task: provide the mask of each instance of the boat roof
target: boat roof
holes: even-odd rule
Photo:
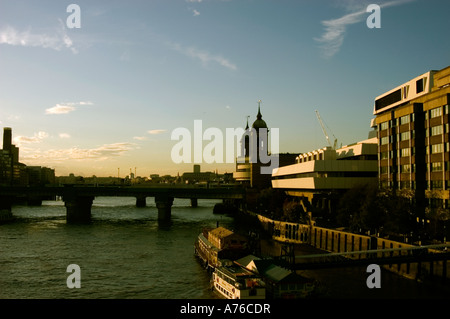
[[[224,266],[216,268],[216,270],[234,278],[243,277],[260,277],[245,268],[235,265],[231,265],[233,266]]]
[[[257,257],[253,255],[248,255],[244,257],[235,261],[235,263],[250,270],[250,267],[261,276],[270,280],[274,282],[309,282],[310,279],[302,276],[288,269],[282,267],[275,264],[273,260],[269,259],[262,259]]]
[[[260,260],[261,259],[253,255],[248,255],[246,256],[241,258],[235,261],[236,263],[240,265],[249,268],[247,267],[252,261],[256,260]]]
[[[209,231],[209,233],[219,238],[223,238],[233,234],[233,232],[223,227],[218,227],[214,229]]]
[[[258,270],[259,274],[263,277],[275,282],[279,283],[283,282],[294,283],[300,283],[311,282],[312,279],[302,276],[293,271],[271,263],[266,262],[269,260],[256,260],[254,262]]]

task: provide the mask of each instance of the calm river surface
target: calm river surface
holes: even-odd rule
[[[45,201],[41,207],[13,206],[14,222],[0,225],[0,299],[51,299],[55,298],[124,299],[212,299],[217,297],[209,288],[209,276],[195,258],[193,245],[198,234],[204,226],[215,227],[218,223],[223,227],[237,228],[232,217],[213,214],[214,200],[199,200],[197,208],[191,208],[189,200],[175,199],[172,209],[172,222],[168,225],[161,225],[157,219],[157,211],[152,198],[147,198],[147,208],[135,207],[135,198],[100,197],[95,200],[92,209],[92,223],[87,225],[66,225],[64,203],[60,201]],[[333,270],[309,271],[306,275],[314,277],[322,283],[327,298],[449,298],[449,293],[433,286],[424,285],[383,272],[382,277],[382,289],[368,289],[365,282],[368,275],[364,269],[337,269]],[[69,275],[66,268],[71,264],[78,264],[81,270],[81,288],[68,289],[66,282]]]

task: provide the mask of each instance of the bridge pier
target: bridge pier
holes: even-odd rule
[[[27,195],[27,205],[30,206],[42,206],[42,197],[38,196],[29,195],[28,197]]]
[[[69,197],[63,197],[63,201],[65,202],[66,212],[66,219],[67,223],[89,223],[91,220],[91,212],[92,204],[95,196],[71,196]]]
[[[12,212],[12,198],[9,196],[1,196],[0,199],[0,222],[7,221],[9,221],[13,219]]]
[[[195,208],[198,207],[198,199],[196,198],[192,198],[190,199],[191,203],[191,207]]]
[[[136,199],[136,207],[141,207],[139,208],[146,207],[146,196],[137,196]]]
[[[158,210],[158,220],[166,220],[164,221],[170,220],[171,216],[171,209],[173,202],[174,197],[164,196],[156,196],[155,199],[156,206]]]

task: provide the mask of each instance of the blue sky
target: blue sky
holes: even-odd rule
[[[178,141],[171,140],[171,131],[182,126],[193,131],[194,120],[202,120],[204,130],[209,127],[221,129],[244,127],[248,115],[250,124],[256,119],[258,100],[262,100],[261,113],[270,128],[279,128],[279,151],[300,153],[324,147],[327,143],[315,114],[317,109],[330,132],[344,145],[365,139],[369,131],[375,97],[429,70],[438,70],[450,65],[450,38],[446,35],[449,25],[450,2],[442,0],[340,1],[211,0],[83,1],[39,1],[1,0],[0,6],[0,127],[12,127],[14,141],[20,148],[20,161],[28,165],[40,165],[55,168],[57,175],[75,174],[105,176],[116,176],[120,167],[122,177],[131,170],[142,176],[158,173],[174,175],[192,170],[193,163],[175,164],[171,158],[171,150]],[[381,29],[369,29],[365,22],[370,13],[365,10],[371,2],[381,7]],[[71,13],[65,11],[71,3],[79,5],[81,28],[69,28],[66,22]],[[234,171],[235,164],[201,163],[203,171],[216,169],[221,173]]]

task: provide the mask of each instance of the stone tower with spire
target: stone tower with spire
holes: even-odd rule
[[[266,188],[271,186],[271,174],[261,174],[261,166],[266,165],[260,161],[260,154],[268,155],[268,128],[266,122],[262,119],[261,108],[261,99],[258,102],[258,112],[255,120],[252,125],[251,130],[249,127],[248,116],[245,131],[241,139],[241,157],[237,159],[236,168],[236,172],[232,175],[237,181],[253,188]]]

